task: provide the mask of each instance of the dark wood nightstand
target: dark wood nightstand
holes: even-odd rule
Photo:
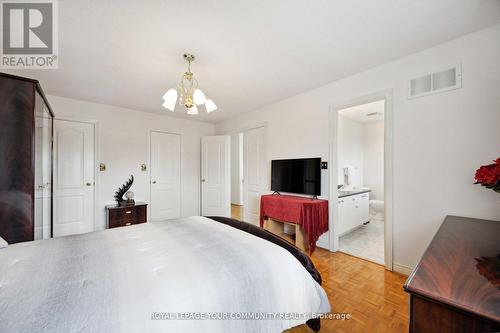
[[[110,205],[106,206],[107,214],[108,228],[112,228],[126,226],[143,223],[147,222],[147,203],[136,203],[133,205],[126,206]]]

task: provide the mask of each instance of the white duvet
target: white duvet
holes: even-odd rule
[[[283,248],[245,232],[203,217],[191,217],[182,219],[149,223],[85,234],[10,245],[0,251],[0,333],[76,332],[279,332],[305,322],[307,318],[300,318],[300,314],[325,313],[331,311],[325,292],[295,258]],[[239,313],[253,313],[262,317],[264,313],[277,314],[277,319],[237,320]],[[167,314],[172,317],[229,316],[234,318],[225,320],[196,320],[166,319]]]

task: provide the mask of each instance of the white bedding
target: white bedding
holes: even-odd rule
[[[169,313],[199,312],[204,313],[262,312],[279,313],[327,313],[330,308],[325,292],[293,256],[277,245],[221,223],[202,217],[192,217],[182,219],[149,223],[85,234],[10,245],[0,251],[0,332],[34,332],[107,332],[279,332],[305,322],[305,318],[287,318],[267,320],[151,320],[152,312]]]

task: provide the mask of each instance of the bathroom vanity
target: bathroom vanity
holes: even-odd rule
[[[359,227],[369,221],[369,189],[359,189],[355,190],[338,190],[338,214],[339,222],[338,224],[339,236],[346,234]]]

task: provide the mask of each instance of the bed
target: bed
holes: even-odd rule
[[[330,306],[324,290],[320,286],[321,278],[309,259],[287,243],[252,225],[224,218],[190,217],[186,218],[144,224],[46,240],[14,244],[0,250],[0,332],[108,332],[278,332],[305,323],[314,314],[329,313]],[[316,319],[307,324],[320,322]]]

